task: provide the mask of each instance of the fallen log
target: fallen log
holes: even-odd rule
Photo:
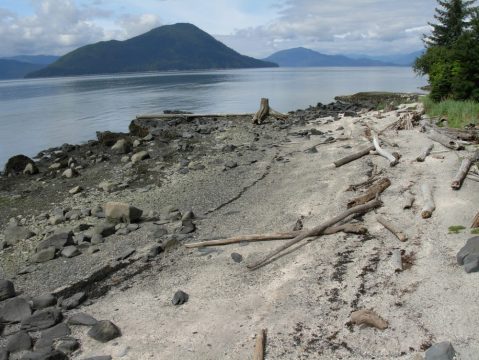
[[[411,209],[415,201],[415,197],[411,195],[406,195],[406,197],[404,201],[403,208],[404,210],[409,209]]]
[[[392,267],[394,270],[394,272],[399,272],[403,271],[403,267],[401,251],[402,250],[396,249],[392,251],[391,258],[391,263]]]
[[[402,242],[407,241],[408,237],[403,233],[395,226],[390,222],[384,218],[380,216],[377,216],[377,221],[393,234]]]
[[[383,330],[388,327],[388,323],[373,311],[371,310],[359,310],[351,313],[351,319],[352,323],[359,325],[365,324],[366,325],[378,328],[378,329]]]
[[[459,190],[461,187],[464,180],[468,173],[471,166],[472,166],[473,162],[470,158],[464,158],[459,169],[451,184],[452,189],[455,190]]]
[[[428,135],[429,139],[433,140],[433,141],[437,142],[446,147],[455,150],[463,150],[464,146],[457,141],[448,137],[448,136],[441,134],[434,130],[431,130],[429,134]]]
[[[378,154],[384,157],[388,160],[389,160],[391,168],[392,167],[398,164],[398,158],[384,149],[380,147],[379,143],[379,139],[376,133],[372,132],[373,140],[373,144]]]
[[[262,258],[262,259],[247,266],[250,270],[254,270],[262,266],[267,262],[280,253],[290,247],[296,244],[302,240],[309,237],[318,236],[322,235],[326,229],[332,226],[350,216],[350,215],[364,213],[369,211],[374,208],[381,206],[381,202],[379,199],[375,199],[367,204],[357,206],[349,209],[342,213],[334,217],[314,228],[309,230],[303,231],[297,236],[283,245],[274,250]]]
[[[302,231],[293,231],[289,232],[245,235],[232,237],[226,239],[210,240],[188,244],[184,244],[186,248],[196,248],[214,246],[219,246],[243,242],[249,242],[266,241],[291,239],[301,234]],[[340,232],[356,234],[363,234],[367,233],[367,228],[359,224],[343,224],[345,225],[333,226],[328,228],[324,231],[324,235],[331,235]]]
[[[367,190],[366,194],[363,195],[351,200],[347,204],[347,208],[352,208],[369,202],[374,199],[391,185],[391,181],[387,178],[383,178],[379,180]]]
[[[429,218],[431,217],[433,212],[435,209],[435,205],[433,197],[431,188],[428,184],[424,183],[421,187],[422,196],[423,200],[423,207],[421,211],[421,215],[423,219]]]
[[[371,151],[375,149],[374,146],[370,146],[367,148],[359,151],[353,154],[347,156],[341,159],[334,162],[335,167],[340,167],[348,163],[358,159],[364,156],[369,154],[370,152]]]
[[[479,212],[478,212],[475,217],[472,223],[471,228],[479,228]]]
[[[264,358],[265,348],[266,342],[267,330],[266,329],[262,329],[258,335],[256,339],[256,341],[254,353],[253,360],[263,360]]]
[[[281,120],[287,119],[287,115],[281,113],[269,107],[269,99],[265,98],[262,98],[260,102],[260,108],[254,115],[252,120],[253,124],[261,124],[264,119],[269,115],[270,115],[276,118],[283,119]]]
[[[416,159],[417,162],[424,162],[426,158],[431,152],[434,146],[434,144],[429,144],[431,145],[428,145]]]

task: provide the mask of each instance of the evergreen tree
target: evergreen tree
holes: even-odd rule
[[[436,13],[433,17],[438,21],[435,23],[427,23],[433,28],[432,33],[429,37],[425,37],[425,42],[427,47],[436,46],[451,46],[464,32],[468,25],[467,19],[471,12],[471,7],[475,0],[437,0],[441,8],[436,8]]]

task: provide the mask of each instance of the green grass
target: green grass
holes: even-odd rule
[[[461,232],[463,230],[465,230],[465,227],[461,225],[453,225],[455,226],[450,226],[448,229],[450,234],[457,234]]]
[[[479,234],[479,228],[475,228],[471,230],[471,234]]]
[[[462,101],[446,100],[436,103],[432,101],[429,97],[426,96],[421,98],[427,114],[432,117],[446,117],[448,120],[448,126],[452,128],[462,128],[472,123],[476,125],[479,123],[479,103],[472,101]]]

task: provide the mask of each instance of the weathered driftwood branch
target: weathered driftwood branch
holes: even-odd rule
[[[392,167],[398,164],[398,158],[394,156],[386,150],[380,147],[378,135],[374,132],[372,132],[373,140],[373,144],[378,154],[384,157],[389,160],[391,168]]]
[[[396,249],[392,251],[391,258],[391,263],[392,267],[394,270],[394,272],[399,272],[403,271],[403,267],[401,251],[402,250]]]
[[[187,248],[194,248],[225,245],[243,242],[249,242],[266,241],[290,239],[294,238],[299,235],[303,231],[290,231],[292,232],[275,233],[259,234],[245,235],[227,238],[226,239],[210,240],[187,244],[184,246]],[[363,234],[367,233],[367,228],[359,224],[343,224],[345,225],[333,226],[328,228],[324,231],[324,235],[331,235],[340,232],[356,234]]]
[[[464,180],[468,173],[471,166],[472,166],[473,162],[470,158],[464,158],[462,162],[460,167],[451,184],[452,189],[456,190],[460,189]]]
[[[353,154],[347,156],[339,160],[334,162],[335,167],[340,167],[348,163],[358,159],[364,156],[369,154],[370,152],[371,151],[375,149],[374,146],[371,146],[367,148],[359,151]]]
[[[356,206],[364,204],[374,199],[391,185],[391,181],[387,178],[382,178],[368,189],[365,195],[363,195],[351,200],[347,204],[347,208],[352,208]]]
[[[457,141],[445,135],[441,134],[434,130],[431,130],[429,134],[428,135],[429,139],[430,139],[441,144],[446,147],[455,150],[463,150],[464,146]]]
[[[265,98],[262,98],[260,102],[260,108],[254,115],[252,120],[253,124],[261,124],[264,119],[269,115],[283,120],[287,118],[287,115],[281,113],[273,109],[269,106],[269,99]]]
[[[431,144],[424,148],[421,154],[416,159],[417,162],[424,162],[426,158],[431,152],[434,146],[434,144]]]
[[[421,187],[422,196],[423,200],[423,207],[421,213],[422,218],[429,218],[433,215],[432,214],[435,209],[435,205],[433,197],[431,188],[428,184],[424,183]]]
[[[357,190],[365,187],[370,186],[378,180],[377,175],[373,175],[368,179],[360,183],[350,185],[346,190],[347,191],[357,191]]]
[[[371,310],[360,310],[352,313],[351,318],[352,323],[359,325],[365,324],[366,325],[378,328],[378,329],[383,330],[388,327],[388,323],[373,311]]]
[[[479,212],[478,212],[475,217],[472,223],[471,228],[479,228]]]
[[[277,255],[288,248],[296,244],[302,240],[309,237],[322,235],[326,229],[332,226],[353,214],[365,213],[372,209],[380,206],[381,202],[378,198],[366,204],[361,205],[351,208],[340,214],[332,218],[318,226],[312,229],[306,231],[302,231],[300,235],[297,236],[283,245],[274,250],[265,256],[260,260],[248,266],[251,271],[260,267]]]
[[[377,221],[393,234],[402,242],[407,241],[408,237],[403,233],[394,225],[390,222],[384,218],[380,216],[377,216]]]
[[[403,209],[405,210],[407,209],[411,209],[415,201],[415,197],[409,194],[410,195],[406,195],[403,205]]]
[[[263,360],[264,358],[265,349],[266,343],[267,330],[266,329],[262,329],[258,335],[256,339],[255,349],[254,352],[253,360]]]

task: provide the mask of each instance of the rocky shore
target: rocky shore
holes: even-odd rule
[[[453,261],[467,239],[467,231],[449,235],[448,226],[465,224],[476,210],[478,184],[466,182],[460,192],[451,195],[441,188],[440,178],[457,167],[457,153],[440,151],[422,165],[412,162],[427,137],[416,129],[387,132],[387,139],[395,141],[402,156],[398,167],[389,168],[385,159],[372,155],[335,170],[332,162],[369,142],[364,131],[370,127],[383,128],[410,114],[422,114],[415,95],[370,94],[362,96],[342,97],[333,103],[290,112],[285,122],[269,119],[262,125],[252,125],[250,117],[186,118],[173,112],[170,119],[136,119],[130,125],[130,133],[97,133],[97,139],[82,145],[65,145],[40,152],[33,160],[20,155],[9,160],[0,179],[0,349],[0,359],[242,359],[251,357],[252,337],[261,326],[269,328],[266,358],[305,359],[413,359],[425,351],[442,353],[441,358],[426,354],[426,359],[453,359],[446,354],[460,353],[462,359],[473,359],[479,348],[471,328],[458,319],[454,334],[444,327],[447,315],[433,316],[442,311],[440,298],[450,310],[462,312],[459,319],[476,318],[465,305],[477,291],[476,281]],[[394,242],[369,214],[356,219],[370,230],[366,235],[338,234],[322,238],[258,271],[248,271],[243,265],[275,245],[271,242],[188,250],[182,245],[200,240],[241,234],[291,230],[294,226],[311,225],[338,211],[352,194],[343,190],[370,177],[371,172],[386,175],[393,184],[382,198],[389,215],[404,227],[410,239],[404,246]],[[432,219],[425,222],[417,218],[418,206],[406,213],[396,205],[408,193],[416,194],[423,179],[434,183],[437,209]],[[351,312],[365,307],[373,308],[392,324],[384,331],[347,324]],[[402,251],[407,266],[398,274],[384,265],[398,247]],[[474,240],[466,250],[466,256],[476,251]],[[431,345],[449,340],[453,345]],[[448,286],[456,283],[454,293],[449,293]],[[445,203],[457,212],[446,211]],[[445,288],[437,288],[441,280]]]

